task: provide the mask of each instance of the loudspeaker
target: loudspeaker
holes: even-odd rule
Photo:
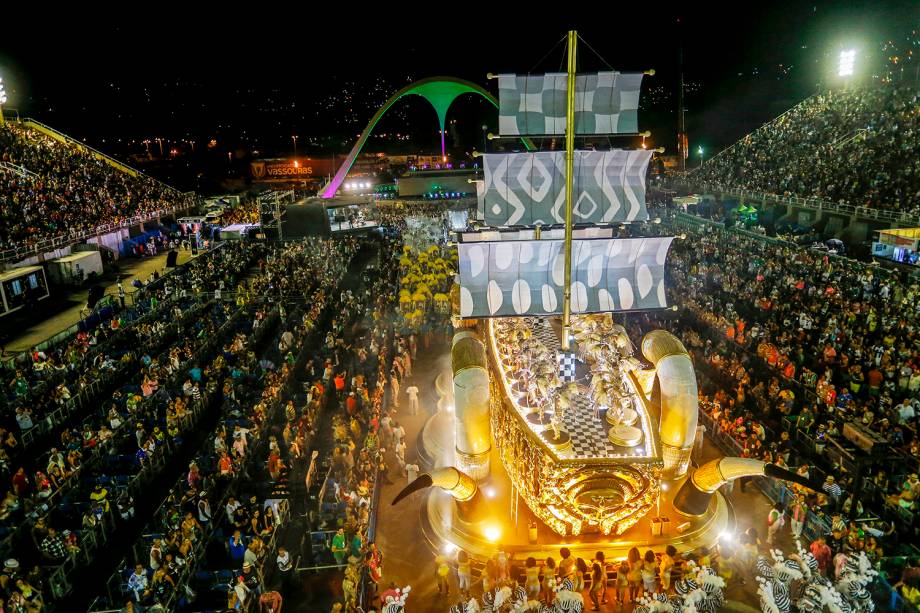
[[[87,302],[87,306],[89,309],[93,309],[97,303],[101,300],[104,294],[105,290],[104,286],[98,285],[90,287]]]
[[[167,253],[166,268],[175,268],[177,260],[178,254],[175,250],[171,250]]]

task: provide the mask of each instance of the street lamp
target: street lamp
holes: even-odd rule
[[[7,102],[7,98],[5,90],[3,84],[2,78],[0,78],[0,126],[4,125],[4,119],[2,111],[2,105]]]
[[[704,157],[704,150],[701,144],[698,148],[697,152],[700,157],[700,163],[701,167],[703,165]]]
[[[482,127],[483,137],[483,152],[485,153],[487,150],[487,135],[488,125],[486,124],[482,124],[481,129]]]
[[[163,147],[163,139],[160,137],[153,139],[158,142],[160,150],[161,158],[162,158],[164,154]]]
[[[292,135],[292,138],[294,146],[294,156],[296,159],[297,155],[297,142],[298,136],[296,135]]]

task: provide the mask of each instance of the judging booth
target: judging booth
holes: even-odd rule
[[[48,285],[43,266],[29,266],[11,270],[0,274],[0,291],[3,309],[0,316],[6,315],[25,307],[31,302],[36,302],[49,297]]]

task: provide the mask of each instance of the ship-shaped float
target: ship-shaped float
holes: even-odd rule
[[[795,476],[758,461],[724,458],[700,467],[688,477],[698,418],[697,385],[691,357],[678,339],[662,329],[647,333],[636,347],[622,323],[627,314],[667,308],[664,270],[673,237],[621,231],[624,225],[650,221],[645,201],[645,176],[653,152],[645,149],[582,150],[575,147],[576,138],[639,136],[637,110],[644,73],[603,72],[584,74],[575,72],[576,33],[569,33],[569,71],[557,74],[498,76],[500,138],[566,137],[566,150],[482,154],[484,179],[477,187],[480,230],[458,233],[459,275],[454,291],[455,329],[451,371],[439,377],[440,411],[429,420],[420,439],[421,452],[432,468],[398,495],[393,504],[434,484],[419,514],[433,545],[448,541],[475,555],[489,555],[498,547],[527,556],[563,546],[585,548],[588,560],[600,544],[613,554],[635,547],[673,543],[684,549],[713,543],[731,525],[730,510],[716,489],[727,480],[745,475],[781,474],[787,479]]]

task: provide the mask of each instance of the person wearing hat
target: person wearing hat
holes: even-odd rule
[[[20,566],[19,561],[13,558],[9,558],[4,563],[4,567],[2,573],[5,576],[11,581],[15,581],[20,575]]]
[[[842,494],[842,490],[836,482],[835,478],[832,474],[828,474],[822,487],[822,490],[830,496],[835,502]]]
[[[246,586],[256,597],[260,596],[263,590],[262,588],[262,584],[258,569],[257,570],[252,562],[244,562],[242,575]]]

